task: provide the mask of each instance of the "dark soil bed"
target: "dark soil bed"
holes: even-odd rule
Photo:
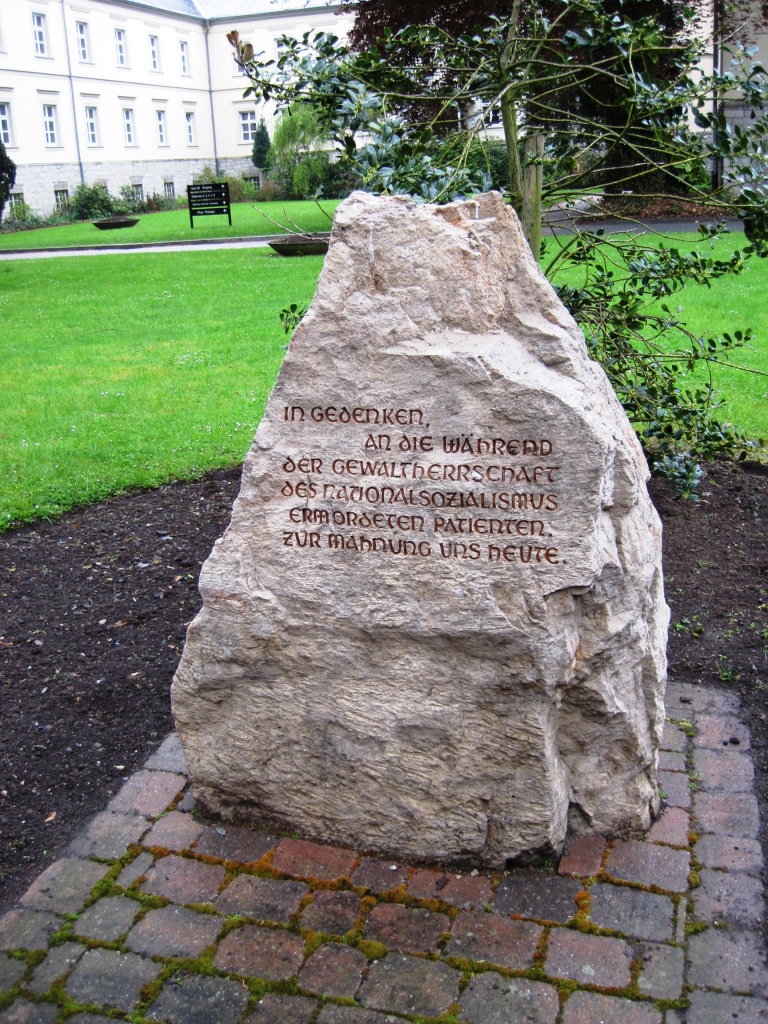
[[[197,482],[172,484],[154,491],[117,498],[44,523],[0,535],[0,911],[8,906],[120,786],[172,727],[168,690],[183,644],[186,627],[198,608],[197,580],[201,564],[226,525],[239,484],[239,471],[214,473]],[[719,685],[740,692],[752,737],[764,822],[768,808],[768,482],[765,469],[718,464],[707,471],[700,505],[674,500],[664,482],[654,480],[650,488],[665,525],[664,544],[667,596],[672,608],[669,650],[670,676],[681,681]]]

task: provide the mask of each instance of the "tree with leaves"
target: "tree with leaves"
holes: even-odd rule
[[[7,153],[2,140],[0,140],[0,221],[2,221],[2,217],[5,206],[9,198],[16,179],[16,166]]]
[[[733,65],[726,71],[702,72],[703,44],[687,24],[671,33],[649,16],[631,17],[601,0],[512,1],[503,19],[492,14],[483,30],[454,33],[436,24],[412,25],[385,34],[375,46],[359,50],[322,32],[296,41],[285,37],[278,61],[260,61],[231,33],[237,59],[252,81],[248,92],[286,107],[301,99],[312,104],[319,120],[369,191],[407,194],[424,201],[444,202],[488,187],[488,177],[468,157],[492,121],[502,125],[509,175],[508,199],[520,215],[532,251],[540,255],[540,205],[567,204],[590,195],[597,175],[612,179],[615,187],[629,191],[652,171],[660,196],[684,192],[713,211],[713,225],[704,229],[701,248],[688,253],[664,242],[620,239],[578,229],[548,241],[543,266],[585,333],[591,352],[605,367],[654,465],[686,484],[699,459],[746,450],[747,441],[717,419],[717,399],[710,381],[689,383],[688,372],[732,360],[732,351],[749,338],[748,332],[696,338],[664,303],[690,280],[706,284],[723,275],[740,272],[748,259],[768,252],[768,191],[763,140],[768,130],[766,75],[747,48],[733,46]],[[720,229],[714,225],[718,215],[741,217],[750,243],[722,260],[712,258],[708,242]],[[720,100],[739,98],[753,115],[750,127],[734,130],[725,121]],[[433,124],[407,117],[408,104],[430,104]],[[723,181],[713,192],[707,171],[716,158],[725,162]],[[455,128],[446,134],[432,128],[442,120],[451,120]],[[642,0],[630,0],[641,11]]]
[[[271,147],[271,141],[265,120],[262,116],[258,123],[254,136],[252,152],[252,161],[255,167],[259,169],[264,169],[267,167],[269,154]]]
[[[312,104],[298,99],[283,110],[275,128],[269,156],[270,175],[284,198],[306,198],[316,193],[322,186],[329,160],[327,148],[328,133],[321,123],[317,111]]]

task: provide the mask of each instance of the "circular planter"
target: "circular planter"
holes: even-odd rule
[[[309,238],[299,235],[287,235],[280,239],[271,240],[268,244],[275,252],[282,256],[321,255],[328,252],[329,237],[313,237]]]
[[[94,226],[100,230],[107,230],[133,227],[138,223],[140,218],[136,218],[121,216],[116,216],[92,222]]]

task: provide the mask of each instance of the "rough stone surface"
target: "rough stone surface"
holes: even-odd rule
[[[163,987],[158,997],[146,1013],[148,1020],[168,1022],[172,1024],[225,1024],[236,1024],[240,1019],[248,1000],[248,990],[242,985],[230,980],[186,974],[173,976]]]
[[[762,869],[763,862],[760,844],[755,840],[734,838],[709,834],[700,837],[696,845],[696,857],[705,867],[757,873]]]
[[[493,905],[495,911],[502,914],[512,914],[563,923],[574,917],[578,909],[575,898],[582,888],[581,882],[575,879],[553,876],[526,870],[518,870],[503,876],[499,883]]]
[[[175,851],[190,849],[205,829],[205,825],[195,820],[191,815],[178,811],[171,811],[156,822],[144,840],[144,845],[150,847],[157,847]]]
[[[73,942],[65,942],[57,946],[52,947],[46,957],[34,970],[32,978],[24,986],[36,995],[41,995],[48,991],[54,982],[67,975],[75,964],[86,951],[86,947],[79,943]]]
[[[481,875],[460,875],[428,869],[416,869],[407,884],[407,890],[410,895],[422,899],[437,899],[465,910],[482,909],[492,900],[492,891],[490,879]]]
[[[22,897],[20,901],[23,907],[63,914],[76,912],[94,887],[109,871],[109,866],[75,858],[62,858],[49,866],[33,883]]]
[[[559,875],[571,875],[583,877],[597,874],[600,869],[605,848],[605,838],[601,836],[586,836],[577,839],[569,845],[561,858],[558,868]]]
[[[302,916],[302,927],[326,933],[343,935],[354,928],[360,912],[360,898],[356,894],[348,892],[319,891],[315,894],[313,902],[307,907]]]
[[[683,985],[684,951],[680,948],[655,943],[642,946],[642,964],[637,984],[640,993],[651,998],[676,1000],[680,997]]]
[[[558,993],[552,986],[523,978],[505,978],[493,972],[486,972],[473,978],[461,997],[462,1020],[470,1021],[474,1024],[533,1024],[554,1024],[559,1011]]]
[[[145,877],[154,862],[153,856],[146,852],[142,852],[121,871],[117,879],[117,884],[127,889],[134,885],[139,879]]]
[[[591,904],[590,913],[591,920],[602,928],[613,930],[636,938],[666,941],[673,938],[674,905],[669,897],[630,888],[599,884],[590,889]]]
[[[759,879],[746,874],[730,873],[703,868],[699,873],[700,885],[693,892],[695,918],[700,921],[709,922],[724,922],[758,928],[763,918],[764,910],[764,901],[763,888]]]
[[[768,996],[768,971],[764,965],[759,932],[727,930],[711,929],[691,937],[688,948],[689,968],[689,982],[696,987],[710,987],[742,993],[747,992],[764,997]]]
[[[162,970],[161,966],[134,954],[102,949],[91,949],[80,959],[66,983],[66,990],[69,996],[83,1004],[95,1004],[120,1010],[130,1014],[139,1000],[143,987],[155,980]]]
[[[61,920],[49,913],[41,913],[31,910],[13,909],[0,918],[0,950],[9,951],[19,949],[33,950],[47,947],[48,941],[52,934],[61,928]]]
[[[256,862],[277,845],[279,841],[276,837],[255,830],[233,826],[215,825],[208,828],[195,843],[194,850],[199,854],[246,863]]]
[[[434,952],[442,935],[450,929],[451,921],[446,915],[421,908],[408,908],[397,904],[381,903],[373,909],[366,920],[364,932],[365,937],[382,943],[392,949],[423,952]]]
[[[363,953],[356,949],[337,943],[330,943],[320,947],[306,962],[298,977],[298,984],[304,990],[334,997],[353,997],[359,987],[367,962]]]
[[[415,957],[394,954],[390,954],[383,959],[376,961],[370,966],[368,975],[361,987],[358,998],[366,1007],[411,1015],[440,1016],[458,999],[460,974],[443,963],[430,961]]]
[[[446,950],[447,955],[497,964],[510,969],[524,970],[532,966],[534,956],[543,932],[542,927],[531,922],[512,920],[491,914],[471,913],[460,913],[453,924],[451,938]]]
[[[722,1024],[729,1021],[735,1024],[766,1024],[768,1020],[768,1002],[762,999],[732,996],[712,992],[694,991],[690,997],[690,1007],[687,1014],[687,1024]]]
[[[26,967],[24,963],[1,954],[0,959],[0,992],[8,992],[22,978],[25,973]]]
[[[146,892],[165,897],[176,903],[204,903],[213,901],[225,876],[225,869],[217,865],[210,865],[170,855],[159,860],[147,871],[146,880],[140,887]]]
[[[322,1009],[317,1019],[317,1024],[401,1024],[403,1018],[371,1010],[350,1006],[326,1004]]]
[[[617,842],[607,858],[605,867],[608,873],[615,878],[646,886],[654,886],[674,892],[684,892],[688,886],[688,876],[690,869],[690,852],[632,840]]]
[[[406,882],[408,875],[408,866],[387,860],[382,860],[375,858],[363,857],[359,866],[355,871],[352,877],[353,885],[368,888],[376,893],[381,893],[398,887]]]
[[[355,192],[337,211],[331,244],[311,310],[296,331],[244,469],[230,528],[216,546],[200,577],[204,608],[191,627],[173,688],[174,711],[196,796],[209,809],[289,827],[313,838],[409,858],[503,867],[510,856],[562,847],[568,826],[576,834],[648,828],[656,801],[655,757],[662,727],[667,610],[662,591],[660,522],[645,489],[647,469],[639,444],[600,366],[589,360],[583,337],[532,259],[515,215],[497,193],[441,208]]]
[[[197,957],[214,942],[224,923],[223,919],[215,915],[201,914],[187,908],[170,905],[150,912],[131,930],[124,943],[133,952],[170,957]]]
[[[107,942],[115,941],[130,930],[136,917],[142,906],[134,900],[120,896],[100,899],[85,910],[83,914],[74,922],[73,930],[75,934],[85,938]]]
[[[673,807],[667,807],[660,818],[654,823],[647,837],[653,842],[675,846],[685,846],[689,843],[690,821],[689,814],[681,808]]]
[[[633,1003],[594,993],[576,992],[567,1000],[562,1019],[564,1024],[662,1024],[663,1017],[661,1011],[647,1004]]]
[[[216,900],[217,909],[225,914],[238,914],[256,919],[288,923],[292,915],[297,911],[302,899],[310,891],[306,884],[296,881],[281,881],[245,875],[240,875],[233,880]]]
[[[550,933],[545,970],[548,975],[559,978],[569,978],[583,984],[609,988],[623,988],[630,983],[631,950],[622,939],[598,937],[567,929],[555,929]]]
[[[246,1020],[245,1024],[309,1024],[317,1009],[316,1000],[301,996],[288,996],[269,993],[261,999],[250,1016]]]
[[[119,814],[106,811],[97,815],[79,835],[72,841],[67,851],[71,856],[82,857],[94,856],[103,859],[121,858],[127,845],[138,842],[149,826],[145,817],[133,814]]]
[[[257,976],[272,982],[284,980],[299,972],[304,956],[304,939],[299,935],[280,930],[254,926],[246,926],[228,934],[220,943],[213,963],[220,971]]]
[[[57,1007],[42,1003],[33,1003],[23,999],[15,1002],[0,1014],[0,1024],[54,1024],[58,1014]]]

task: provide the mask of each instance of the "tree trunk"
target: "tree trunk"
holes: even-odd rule
[[[541,200],[543,177],[543,167],[540,162],[544,152],[544,135],[534,134],[525,139],[525,163],[523,175],[522,215],[521,217],[523,230],[534,258],[538,261],[540,256],[541,236]]]
[[[502,74],[500,84],[502,92],[501,101],[502,119],[509,170],[510,192],[511,204],[521,217],[523,202],[522,177],[518,142],[517,105],[512,90],[507,88],[509,84],[509,70],[513,66],[516,54],[517,44],[516,34],[521,12],[521,0],[514,0],[507,35],[506,45],[502,54],[500,64]]]

